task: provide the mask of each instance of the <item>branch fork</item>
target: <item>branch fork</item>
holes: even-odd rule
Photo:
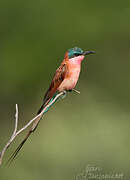
[[[15,140],[16,137],[26,129],[33,123],[34,123],[34,127],[36,127],[39,122],[42,118],[43,114],[47,112],[48,111],[47,109],[51,107],[51,105],[55,103],[57,99],[58,100],[61,96],[61,99],[66,93],[66,91],[64,91],[59,93],[58,93],[54,99],[50,102],[46,106],[42,111],[42,112],[29,121],[24,127],[19,130],[18,129],[18,105],[16,104],[15,122],[14,130],[9,140],[0,153],[0,164],[1,166],[4,155],[6,151],[14,140]],[[79,94],[80,92],[74,89],[71,89],[75,92]]]

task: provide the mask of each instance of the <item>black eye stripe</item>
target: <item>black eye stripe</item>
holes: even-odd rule
[[[76,53],[70,56],[72,57],[69,58],[72,58],[82,55],[82,53]]]
[[[81,53],[76,53],[75,56],[77,56],[81,55]]]

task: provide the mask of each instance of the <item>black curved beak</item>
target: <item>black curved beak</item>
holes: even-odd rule
[[[97,52],[93,51],[87,51],[83,52],[83,55],[95,54]]]

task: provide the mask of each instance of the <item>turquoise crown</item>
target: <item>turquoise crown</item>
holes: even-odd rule
[[[80,48],[76,47],[75,47],[73,48],[72,48],[68,50],[68,54],[69,58],[72,58],[76,56],[82,55],[84,51]]]

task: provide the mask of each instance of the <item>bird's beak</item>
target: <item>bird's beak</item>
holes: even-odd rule
[[[93,51],[87,51],[83,52],[83,55],[95,54],[97,52]]]

